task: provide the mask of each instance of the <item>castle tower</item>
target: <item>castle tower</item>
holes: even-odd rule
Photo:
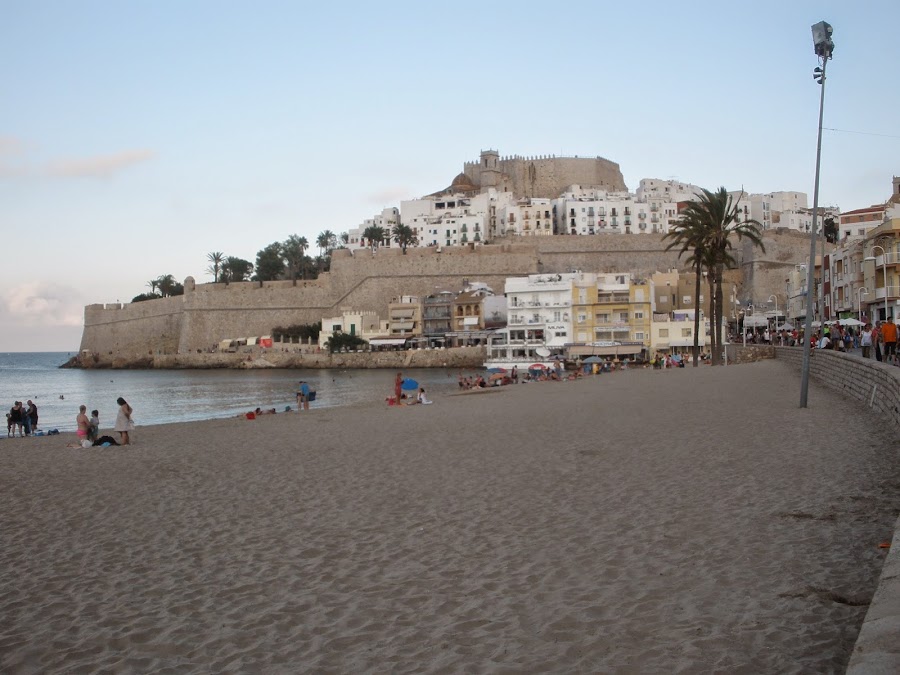
[[[480,153],[480,160],[479,173],[480,179],[479,184],[482,190],[489,188],[497,188],[501,181],[501,173],[499,165],[499,152],[496,150],[487,150]]]

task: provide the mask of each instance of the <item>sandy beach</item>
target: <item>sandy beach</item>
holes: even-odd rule
[[[798,409],[798,374],[782,363],[768,361],[745,366],[615,373],[578,381],[517,385],[490,392],[436,397],[434,405],[388,408],[382,400],[356,407],[138,428],[131,448],[65,449],[75,434],[0,441],[0,669],[5,673],[159,672],[476,673],[742,673],[843,672],[873,591],[900,506],[900,469],[895,434],[860,406],[812,383],[808,410]]]

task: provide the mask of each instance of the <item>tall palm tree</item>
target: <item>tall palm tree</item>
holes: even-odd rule
[[[306,238],[294,234],[282,243],[281,248],[282,256],[289,271],[293,285],[296,285],[297,274],[303,267],[305,252],[309,245]]]
[[[676,224],[663,238],[671,240],[666,249],[667,251],[680,246],[679,258],[688,253],[687,261],[695,272],[695,285],[693,346],[692,355],[693,366],[697,367],[699,363],[700,298],[701,294],[701,284],[703,273],[707,268],[710,260],[706,226],[695,209],[691,209],[690,205],[682,213]]]
[[[207,271],[212,273],[214,277],[214,283],[218,283],[221,269],[225,259],[225,253],[218,251],[207,253],[207,259],[211,264]]]
[[[177,282],[172,274],[165,274],[157,278],[157,287],[163,297],[171,296],[177,285]]]
[[[326,229],[317,236],[316,243],[317,246],[320,250],[322,257],[327,256],[335,247],[337,243],[337,235],[331,231]]]
[[[341,246],[346,247],[349,243],[349,233],[347,232],[343,232],[339,235],[339,239]]]
[[[711,318],[712,365],[721,364],[722,324],[724,304],[722,290],[724,271],[735,266],[736,261],[732,253],[735,239],[739,241],[746,239],[765,252],[759,221],[749,219],[741,221],[738,202],[732,199],[724,187],[720,187],[715,193],[703,188],[697,200],[690,202],[682,213],[697,222],[699,227],[705,230],[704,244],[708,256],[706,260],[707,271],[714,289]]]
[[[404,255],[406,254],[408,246],[414,246],[418,244],[418,239],[411,227],[401,224],[393,226],[393,241],[400,246]]]
[[[146,283],[152,289],[152,293],[155,295],[157,292],[159,284],[159,280],[157,279],[152,279]]]

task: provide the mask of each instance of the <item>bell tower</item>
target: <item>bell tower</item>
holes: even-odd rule
[[[479,184],[482,191],[488,188],[496,188],[500,185],[501,173],[499,166],[499,152],[496,150],[483,150],[480,154],[479,177]]]

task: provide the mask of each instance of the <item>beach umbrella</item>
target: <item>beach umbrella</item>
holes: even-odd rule
[[[583,362],[588,364],[599,363],[603,361],[603,359],[595,355],[593,355],[584,359]]]
[[[418,390],[419,386],[418,382],[414,380],[409,378],[405,378],[402,382],[401,387],[404,390]]]
[[[850,326],[854,327],[861,326],[865,325],[864,322],[858,320],[854,318],[847,318],[839,320],[840,326]]]
[[[539,363],[535,364],[530,365],[527,370],[545,370],[548,368],[544,365]]]
[[[783,323],[776,328],[779,330],[793,330],[794,328],[793,324],[789,323]]]
[[[487,372],[491,374],[500,374],[505,373],[507,372],[505,368],[499,367],[495,367],[493,368],[489,368],[488,367]]]

